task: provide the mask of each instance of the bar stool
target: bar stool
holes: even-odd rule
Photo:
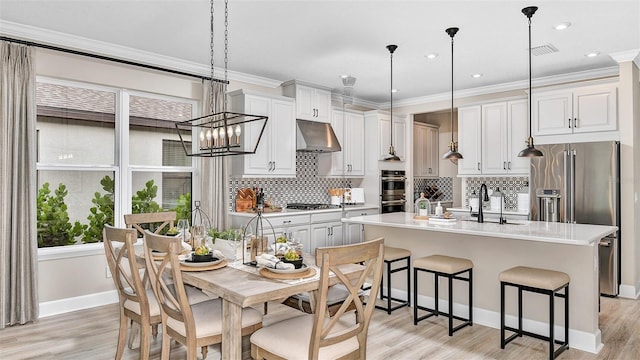
[[[519,266],[504,271],[500,273],[499,278],[501,285],[501,349],[504,349],[506,344],[518,337],[525,335],[544,340],[549,342],[549,359],[554,359],[564,351],[569,349],[569,286],[570,278],[568,274],[562,272],[544,269]],[[548,337],[522,330],[522,290],[548,295],[549,297],[549,310],[550,314],[549,323],[549,335]],[[518,290],[518,328],[509,327],[505,325],[505,286],[515,286]],[[556,340],[554,336],[554,297],[564,298],[565,307],[564,308],[565,315],[564,332],[565,337],[564,341]],[[505,340],[505,329],[515,333]],[[561,344],[558,349],[554,351],[554,343]],[[564,289],[564,294],[558,292]]]
[[[386,306],[375,305],[375,308],[385,310],[389,315],[393,311],[406,306],[410,306],[409,291],[410,293],[410,262],[411,252],[405,249],[386,246],[384,246],[384,263],[386,272],[383,272],[382,284],[386,278],[386,295],[381,285],[380,292],[380,300],[386,300]],[[391,296],[391,275],[400,271],[407,271],[407,300],[395,298]],[[393,264],[406,259],[406,265],[392,269]],[[392,307],[392,300],[398,303],[398,304]],[[371,287],[364,287],[363,290],[369,289]]]
[[[454,332],[466,326],[473,326],[472,316],[473,312],[472,308],[473,262],[467,259],[452,257],[441,255],[432,255],[425,257],[415,259],[413,263],[414,271],[414,312],[413,317],[415,326],[420,321],[433,316],[444,315],[448,317],[449,322],[448,326],[449,336],[452,336]],[[434,281],[435,287],[435,305],[434,309],[418,305],[418,271],[433,273],[435,277]],[[468,318],[464,318],[453,314],[453,279],[468,282]],[[448,313],[439,311],[438,306],[439,301],[438,280],[439,275],[448,278]],[[424,310],[430,313],[418,318],[418,310]],[[453,328],[453,319],[460,320],[464,322]],[[466,272],[468,272],[467,277],[458,276]]]

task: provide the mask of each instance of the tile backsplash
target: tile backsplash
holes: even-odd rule
[[[330,203],[330,198],[328,194],[328,188],[349,187],[353,186],[354,179],[339,177],[318,177],[318,154],[314,153],[300,152],[296,152],[296,178],[251,178],[231,177],[229,183],[229,202],[231,211],[235,211],[235,201],[238,189],[248,187],[253,188],[257,187],[263,189],[266,199],[272,198],[278,206],[283,206],[289,203],[297,202],[302,203]]]
[[[470,177],[466,178],[466,186],[463,190],[464,194],[463,204],[466,208],[469,205],[468,200],[475,190],[476,196],[479,192],[479,188],[484,182],[489,190],[489,194],[497,188],[502,192],[506,202],[505,209],[510,210],[516,210],[518,206],[517,201],[517,193],[524,189],[528,189],[529,183],[529,178],[525,176],[526,177]]]
[[[418,198],[421,192],[424,192],[425,187],[434,187],[441,191],[443,196],[438,200],[444,202],[453,201],[453,178],[449,177],[440,177],[438,178],[414,178],[413,184],[414,190],[414,200]]]

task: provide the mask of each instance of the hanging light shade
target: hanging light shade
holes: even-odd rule
[[[391,71],[390,72],[391,76],[390,85],[390,146],[388,155],[383,159],[386,161],[400,161],[400,158],[395,154],[395,150],[393,144],[393,52],[397,49],[398,45],[387,45],[386,47],[390,54],[390,67]]]
[[[522,9],[522,13],[528,18],[529,50],[529,94],[528,92],[529,112],[528,116],[529,124],[529,136],[527,140],[527,147],[518,153],[518,157],[542,157],[543,153],[539,150],[535,148],[533,139],[531,135],[531,129],[532,123],[531,119],[532,113],[531,108],[532,110],[532,66],[531,31],[531,18],[536,11],[537,11],[538,7],[534,6],[530,6]]]
[[[180,139],[187,156],[214,157],[237,155],[254,154],[262,137],[268,120],[267,116],[252,115],[227,111],[228,59],[228,0],[225,0],[224,71],[224,80],[215,79],[214,73],[214,0],[210,1],[210,41],[211,75],[210,91],[211,101],[210,114],[190,120],[174,123]],[[217,111],[215,104],[215,82],[224,84],[222,92],[224,97],[222,111]],[[197,140],[196,147],[191,144],[192,138]]]
[[[451,141],[449,145],[449,150],[441,158],[451,160],[455,165],[459,159],[463,159],[463,156],[457,150],[457,144],[454,140],[453,130],[454,126],[453,114],[454,110],[454,78],[453,73],[454,37],[459,30],[460,29],[456,27],[452,27],[445,30],[447,34],[451,37],[451,113],[450,117],[451,121]]]

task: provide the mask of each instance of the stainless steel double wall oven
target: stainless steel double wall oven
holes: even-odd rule
[[[406,178],[405,171],[391,170],[382,170],[381,173],[381,213],[404,212],[406,205]]]

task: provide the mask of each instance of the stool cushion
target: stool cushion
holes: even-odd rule
[[[413,267],[415,268],[449,274],[452,274],[473,268],[473,262],[467,259],[452,257],[441,255],[430,255],[432,256],[423,257],[413,260]]]
[[[384,246],[384,260],[387,261],[392,261],[404,258],[411,256],[411,252],[410,251],[405,249],[392,247]]]
[[[569,275],[563,272],[537,268],[519,266],[504,271],[499,274],[499,280],[502,282],[506,282],[519,285],[527,286],[540,289],[549,290],[555,290],[567,285],[570,281]]]

